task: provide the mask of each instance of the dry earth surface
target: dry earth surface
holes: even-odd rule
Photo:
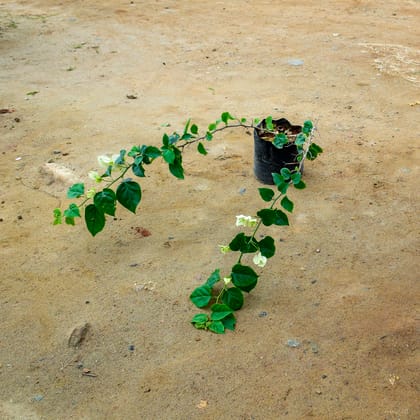
[[[416,306],[419,294],[419,155],[418,151],[420,2],[407,0],[279,1],[70,0],[4,1],[0,1],[0,162],[1,275],[0,284],[0,419],[414,419],[420,418],[418,384],[419,357]],[[65,193],[72,179],[85,181],[87,172],[97,167],[96,156],[144,143],[159,145],[164,131],[181,130],[188,116],[204,127],[226,110],[243,117],[286,117],[296,124],[308,119],[316,121],[324,154],[305,169],[306,190],[293,192],[295,207],[289,228],[266,230],[276,238],[278,253],[262,271],[259,285],[247,298],[235,331],[223,336],[196,330],[188,323],[196,311],[187,296],[216,268],[228,271],[234,258],[220,255],[216,244],[228,242],[236,233],[235,214],[251,214],[262,206],[253,176],[253,138],[243,130],[220,134],[208,147],[208,157],[189,149],[185,154],[186,180],[175,180],[162,163],[153,164],[142,183],[144,197],[136,216],[121,208],[103,233],[92,239],[84,225],[52,227],[52,209],[69,205]],[[71,330],[87,322],[92,326],[78,348],[67,345]],[[61,178],[49,169],[52,165],[69,170]],[[286,344],[292,338],[301,344],[294,349]],[[143,227],[152,235],[141,235]]]

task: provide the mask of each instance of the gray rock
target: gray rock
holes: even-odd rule
[[[88,323],[86,323],[82,325],[74,328],[68,340],[68,344],[70,348],[71,347],[76,348],[81,346],[86,339],[86,338],[88,334],[91,330],[91,325]]]

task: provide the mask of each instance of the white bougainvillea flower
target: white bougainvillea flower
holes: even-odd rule
[[[89,177],[90,178],[96,182],[99,183],[102,181],[102,177],[97,173],[99,172],[93,171],[89,171],[88,175]]]
[[[96,192],[97,191],[93,188],[89,189],[86,193],[86,197],[89,198],[93,198],[95,196]]]
[[[262,252],[258,252],[253,258],[253,260],[254,264],[262,268],[263,267],[265,266],[267,262],[267,258],[260,253]]]
[[[111,170],[124,168],[124,165],[120,164],[115,164],[116,160],[118,159],[120,155],[119,154],[115,154],[111,156],[107,155],[102,155],[98,156],[98,162],[100,166],[106,169],[110,168],[111,166]]]
[[[225,254],[231,251],[230,247],[227,245],[218,245],[218,246],[220,249],[221,253]]]
[[[247,227],[255,227],[257,224],[257,219],[250,216],[240,215],[238,216],[236,216],[236,226],[238,227],[242,226]]]
[[[106,155],[99,155],[97,159],[100,166],[106,169],[110,166],[113,166],[114,162],[112,158],[110,156]]]
[[[224,277],[224,280],[223,278],[225,285],[226,285],[230,283],[232,279],[231,277]]]

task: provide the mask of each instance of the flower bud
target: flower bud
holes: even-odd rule
[[[88,175],[89,177],[90,178],[96,182],[99,183],[102,181],[102,177],[97,173],[99,172],[93,171],[89,171]]]
[[[86,193],[86,197],[89,198],[93,198],[95,196],[96,192],[94,188],[89,189]]]
[[[219,247],[222,254],[225,254],[231,251],[230,247],[227,245],[218,245],[218,247]]]
[[[223,282],[224,280],[225,285],[227,285],[231,282],[232,278],[230,277],[224,277]]]

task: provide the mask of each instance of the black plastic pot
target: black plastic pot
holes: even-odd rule
[[[281,118],[282,119],[272,121],[275,131],[279,133],[285,133],[289,139],[289,143],[280,149],[276,148],[272,143],[275,135],[268,136],[260,129],[265,127],[265,120],[261,121],[259,125],[254,130],[254,173],[256,177],[261,183],[274,185],[272,173],[279,173],[281,169],[285,167],[294,170],[299,164],[297,161],[298,150],[293,141],[294,137],[301,132],[303,126],[292,125],[288,120]]]

